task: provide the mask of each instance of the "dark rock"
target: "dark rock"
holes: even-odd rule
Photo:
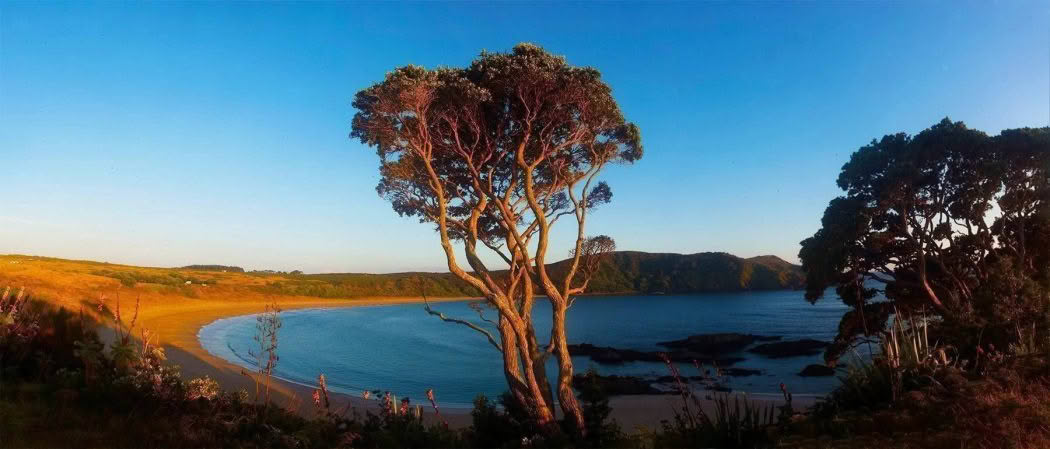
[[[604,364],[620,364],[625,362],[634,361],[662,362],[662,359],[657,352],[648,352],[626,349],[598,346],[585,343],[581,344],[573,344],[567,345],[571,355],[576,356],[585,356],[590,357],[593,361]]]
[[[807,377],[816,377],[831,376],[835,374],[835,370],[832,368],[825,365],[817,364],[812,364],[805,367],[799,374],[800,376]]]
[[[779,341],[781,337],[734,333],[695,334],[681,340],[677,340],[658,343],[659,345],[674,349],[682,349],[699,353],[712,354],[723,354],[739,351],[756,342]]]
[[[671,351],[666,353],[673,362],[691,365],[695,361],[709,367],[714,364],[723,367],[727,367],[745,360],[744,358],[738,357],[724,357],[714,358],[710,355],[697,353],[690,351]]]
[[[600,364],[620,364],[633,361],[656,362],[664,362],[660,352],[642,351],[599,346],[585,343],[581,344],[569,344],[568,348],[572,356],[586,356]],[[716,363],[720,366],[730,366],[745,359],[737,357],[728,357],[714,358],[710,355],[684,350],[675,350],[665,353],[673,362],[692,364],[694,360],[706,364]]]
[[[727,393],[733,392],[731,388],[722,384],[713,384],[705,387],[705,390],[712,391]]]
[[[801,339],[803,340],[788,341],[760,344],[747,351],[772,358],[780,358],[815,355],[820,353],[830,343],[811,339]]]
[[[744,377],[763,374],[762,370],[743,368],[723,368],[722,372],[724,376],[735,377]],[[685,380],[694,381],[711,381],[716,379],[710,375],[706,376],[696,375],[691,376],[683,376]],[[659,383],[670,383],[674,382],[674,376],[665,375],[654,378],[653,381]]]
[[[731,368],[724,368],[723,373],[728,376],[735,377],[744,377],[756,375],[761,375],[764,371],[756,369],[740,368]]]
[[[597,382],[600,389],[606,394],[611,396],[626,395],[647,395],[670,394],[674,392],[664,390],[660,390],[653,387],[650,382],[639,377],[611,375],[607,376],[599,375],[576,374],[573,378],[574,387],[579,389],[584,382]]]

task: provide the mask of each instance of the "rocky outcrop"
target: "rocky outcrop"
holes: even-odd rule
[[[832,368],[825,365],[819,364],[812,364],[805,367],[799,374],[799,376],[806,377],[822,377],[831,376],[835,374],[835,370]]]
[[[576,374],[573,378],[573,384],[576,389],[580,389],[589,382],[594,382],[601,391],[606,394],[611,396],[626,395],[647,395],[670,394],[675,392],[668,390],[660,390],[653,387],[649,381],[639,377],[611,375],[607,376],[582,374]]]
[[[674,349],[686,350],[698,353],[716,355],[737,352],[756,342],[766,342],[779,341],[782,337],[734,333],[695,334],[684,339],[657,343],[660,345]]]
[[[678,394],[678,381],[672,376],[647,377],[611,375],[607,376],[590,373],[586,374],[575,374],[573,381],[574,387],[578,389],[585,386],[587,382],[594,382],[606,394],[611,396],[624,395],[643,395]],[[732,392],[731,388],[724,384],[725,378],[706,376],[684,376],[681,380],[693,389],[701,388],[708,391],[725,392]],[[722,370],[722,375],[731,377],[756,375],[761,374],[761,370],[742,368],[728,368]]]
[[[667,352],[645,351],[599,346],[584,343],[567,345],[572,356],[586,356],[600,364],[620,364],[634,361],[657,362],[663,362],[662,354],[666,354],[672,361],[682,363],[691,363],[695,360],[700,363],[708,364],[715,363],[721,366],[730,366],[745,359],[738,357],[718,357],[687,350],[674,350]]]

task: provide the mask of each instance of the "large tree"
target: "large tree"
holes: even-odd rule
[[[938,318],[943,336],[959,344],[973,344],[959,335],[979,335],[1012,343],[1031,339],[1048,328],[1047,265],[1050,247],[1047,237],[1047,178],[1050,174],[1050,132],[1049,128],[1006,130],[995,138],[946,119],[914,136],[901,133],[885,136],[859,149],[843,167],[837,182],[846,194],[831,201],[823,217],[821,229],[804,241],[799,255],[807,276],[807,298],[815,302],[829,286],[835,286],[839,297],[852,308],[841,321],[838,337],[825,356],[831,362],[854,344],[883,329],[894,309],[912,312],[923,310]],[[881,290],[887,300],[872,301]]]
[[[557,402],[579,432],[584,429],[583,415],[571,386],[573,370],[565,329],[567,312],[577,294],[584,292],[601,256],[615,248],[611,238],[603,236],[586,238],[585,227],[588,212],[612,199],[611,189],[596,177],[608,163],[632,163],[642,156],[639,129],[626,121],[597,69],[576,67],[534,45],[520,44],[508,53],[482,53],[469,67],[429,69],[416,66],[398,67],[382,81],[357,93],[353,105],[358,111],[353,120],[351,136],[376,149],[381,161],[378,193],[392,203],[395,212],[435,224],[450,272],[479,290],[499,318],[492,322],[499,335],[496,339],[485,326],[458,319],[449,319],[481,332],[501,354],[510,393],[545,427],[554,423],[554,402],[544,365],[551,353],[558,361]],[[547,269],[552,226],[566,218],[576,223],[576,237],[567,271],[558,275]],[[553,314],[550,340],[542,345],[533,327],[532,312],[537,295],[550,302]],[[497,272],[484,262],[494,257],[506,268]],[[460,243],[468,268],[462,267],[455,247]],[[478,252],[490,251],[488,259]]]

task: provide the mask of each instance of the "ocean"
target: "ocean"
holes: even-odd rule
[[[467,407],[478,393],[494,398],[506,390],[500,355],[479,333],[459,324],[444,322],[424,311],[422,304],[393,305],[282,311],[278,350],[279,358],[274,375],[289,381],[314,385],[319,374],[324,373],[331,390],[359,396],[363,390],[383,390],[420,402],[426,389],[433,388],[441,406]],[[802,291],[783,290],[775,291],[646,296],[590,296],[578,298],[568,313],[568,342],[650,351],[667,350],[656,343],[679,339],[696,334],[731,332],[782,337],[783,341],[807,338],[831,341],[846,307],[831,294],[813,306],[804,300]],[[735,391],[763,394],[778,393],[781,382],[795,395],[823,395],[840,383],[836,377],[802,377],[797,374],[808,364],[822,363],[822,355],[773,359],[743,351],[729,355],[745,358],[733,367],[762,370],[762,375],[729,378],[727,385]],[[245,368],[256,369],[255,315],[224,318],[204,326],[198,334],[202,346],[212,354]],[[574,357],[576,373],[582,373],[593,366],[599,373],[656,377],[670,374],[663,363],[631,362],[620,365],[601,365],[585,357]],[[433,308],[450,316],[482,323],[466,301],[432,303]],[[537,334],[544,345],[549,337],[550,309],[546,301],[538,297],[534,314]],[[694,366],[677,366],[683,375],[696,375]],[[548,366],[552,381],[556,369],[552,359]],[[488,310],[485,317],[494,319],[496,311]]]

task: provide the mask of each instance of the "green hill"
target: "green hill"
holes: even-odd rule
[[[791,264],[775,256],[762,256],[745,259],[723,252],[709,252],[692,254],[652,253],[629,251],[614,252],[604,264],[589,285],[589,293],[683,293],[785,289],[802,288],[804,277],[799,266]]]
[[[620,251],[612,254],[602,265],[589,287],[588,294],[666,293],[671,294],[705,292],[786,289],[801,288],[804,278],[799,267],[774,256],[762,256],[746,259],[725,253],[713,252],[692,254],[650,253],[631,251]],[[269,281],[263,289],[270,293],[334,298],[369,296],[415,296],[419,294],[418,276],[427,278],[427,295],[452,297],[457,296],[471,297],[480,295],[476,290],[447,273],[403,273],[381,274],[332,273],[328,274],[287,275],[281,280]],[[549,265],[553,276],[561,277],[567,267],[567,260]]]

